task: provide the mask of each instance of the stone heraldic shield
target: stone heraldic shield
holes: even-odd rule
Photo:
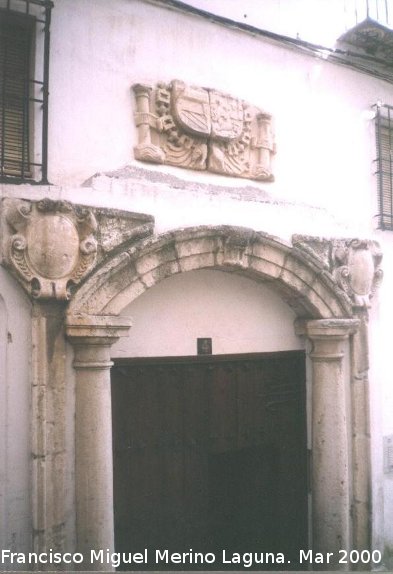
[[[214,90],[186,86],[183,82],[175,81],[172,84],[172,108],[173,117],[180,127],[190,134],[208,137],[225,141],[230,141],[240,137],[243,130],[243,105],[242,101]]]
[[[242,101],[238,99],[221,93],[216,91],[210,91],[210,102],[211,124],[211,135],[212,139],[218,139],[226,141],[234,140],[240,137],[243,131],[244,110]]]
[[[237,98],[213,89],[188,85],[179,79],[168,83],[160,83],[155,87],[148,85],[137,84],[133,86],[136,98],[136,108],[135,119],[138,130],[138,144],[134,149],[136,159],[156,163],[161,163],[189,169],[204,170],[225,175],[254,179],[260,181],[273,181],[272,157],[276,152],[270,114]]]
[[[183,82],[177,81],[172,81],[172,111],[174,119],[185,132],[194,135],[205,137],[210,135],[211,131],[211,118],[209,98],[209,92],[203,88],[188,87]]]

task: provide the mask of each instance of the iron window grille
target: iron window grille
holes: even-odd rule
[[[379,223],[379,228],[385,230],[393,230],[393,107],[383,104],[376,104],[376,135],[377,157],[376,159],[378,183]]]
[[[21,183],[26,182],[43,184],[48,183],[48,105],[50,26],[51,10],[54,4],[49,0],[0,0],[0,182]]]

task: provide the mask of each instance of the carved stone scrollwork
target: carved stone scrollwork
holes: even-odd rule
[[[4,248],[5,258],[4,262],[18,277],[25,288],[33,297],[41,299],[55,299],[66,300],[70,298],[72,287],[80,282],[95,263],[97,252],[97,243],[94,235],[97,225],[95,217],[89,209],[73,205],[67,202],[45,199],[35,202],[17,200],[6,200],[3,216],[7,229]]]
[[[333,273],[336,280],[339,285],[349,296],[353,302],[353,306],[357,308],[367,308],[371,306],[370,301],[382,279],[383,271],[379,268],[382,258],[382,254],[378,245],[375,241],[354,239],[345,242],[341,245],[336,245],[333,250],[333,258],[335,267]]]
[[[275,146],[270,114],[252,106],[241,100],[214,90],[198,87],[190,87],[177,79],[168,84],[159,84],[155,87],[139,84],[133,85],[136,101],[135,123],[138,129],[138,144],[134,149],[136,159],[149,162],[166,164],[198,170],[206,170],[217,173],[263,181],[273,181],[272,164],[272,157],[275,152]]]
[[[353,309],[368,309],[371,305],[371,300],[383,278],[383,272],[380,266],[382,259],[382,254],[379,244],[375,241],[364,239],[334,239],[330,240],[316,237],[294,236],[293,243],[297,247],[319,259],[326,270],[330,272],[338,287],[346,293],[352,303]]]

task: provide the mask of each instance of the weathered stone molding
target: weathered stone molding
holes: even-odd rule
[[[113,483],[111,394],[110,383],[110,368],[113,364],[110,358],[110,347],[122,336],[126,336],[131,326],[131,321],[123,317],[82,315],[68,316],[66,324],[66,334],[74,349],[74,366],[76,375],[75,436],[75,470],[77,551],[82,553],[86,558],[85,569],[107,570],[108,566],[103,563],[91,564],[89,560],[91,550],[105,550],[114,551]]]
[[[136,243],[109,260],[93,273],[78,290],[70,306],[71,313],[86,312],[96,314],[117,314],[130,302],[148,288],[166,277],[181,272],[199,269],[213,268],[245,272],[256,280],[274,284],[274,288],[295,311],[298,316],[323,318],[336,317],[352,317],[351,301],[347,295],[337,284],[318,257],[295,248],[270,235],[244,228],[227,226],[202,226],[172,231],[157,237],[152,237]]]
[[[215,90],[199,87],[189,86],[178,80],[174,80],[169,84],[159,84],[155,87],[138,83],[133,86],[136,102],[135,123],[138,130],[138,145],[134,147],[135,159],[156,163],[162,163],[197,170],[205,170],[222,174],[265,181],[273,181],[272,164],[272,157],[275,152],[275,146],[270,114],[248,104],[242,100]]]
[[[308,303],[302,312],[296,307],[307,301],[304,291],[309,291],[316,304],[319,297],[319,283],[332,292],[333,298],[340,299],[343,307],[340,311],[331,309],[320,310],[320,317],[350,315],[358,309],[367,308],[382,278],[381,262],[382,254],[376,241],[352,239],[326,239],[294,235],[292,247],[269,235],[244,228],[227,226],[194,228],[171,232],[160,237],[152,237],[155,222],[151,216],[98,208],[89,208],[60,201],[43,200],[34,202],[7,199],[2,201],[2,232],[3,264],[9,268],[34,299],[70,299],[73,292],[89,275],[93,278],[79,292],[93,294],[103,282],[111,283],[106,271],[118,274],[123,266],[126,274],[134,274],[139,286],[139,292],[150,286],[151,276],[145,278],[141,261],[134,265],[143,252],[143,260],[153,259],[150,269],[160,276],[167,273],[160,265],[177,268],[177,272],[194,268],[203,268],[225,265],[231,268],[238,266],[276,281],[290,295],[288,302],[300,314],[306,315],[313,312]],[[197,246],[192,260],[183,256],[183,245],[195,241],[201,245],[202,236],[207,249],[205,253]],[[176,246],[171,258],[168,242]],[[276,262],[276,250],[281,253],[280,261]],[[297,270],[301,274],[295,281]],[[160,245],[166,245],[162,252]]]

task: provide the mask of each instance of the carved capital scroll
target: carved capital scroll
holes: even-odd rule
[[[275,152],[275,145],[270,114],[248,104],[242,100],[215,90],[199,87],[189,86],[178,80],[174,80],[169,84],[159,84],[155,87],[138,84],[133,86],[136,102],[135,123],[138,129],[138,145],[134,147],[135,159],[150,162],[167,164],[192,169],[263,181],[273,181],[272,158]]]
[[[32,202],[8,199],[4,203],[3,215],[4,239],[4,263],[17,277],[24,287],[34,298],[68,300],[70,296],[72,287],[80,282],[96,262],[97,244],[95,233],[97,225],[95,217],[91,210],[62,201],[55,201],[48,199]]]

